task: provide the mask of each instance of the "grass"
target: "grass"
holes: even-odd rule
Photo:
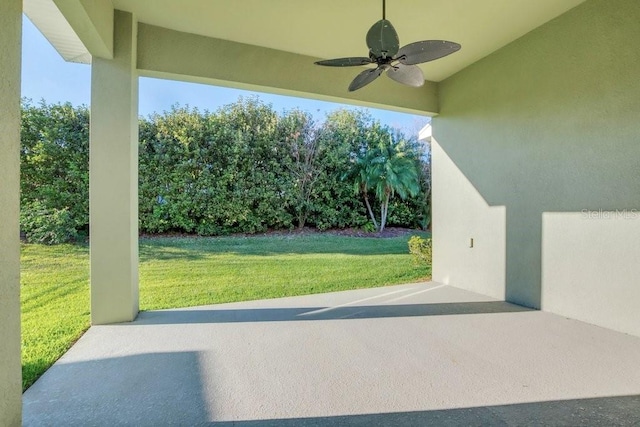
[[[382,239],[313,234],[258,237],[193,238],[154,238],[140,239],[140,309],[144,310],[179,307],[316,293],[389,285],[427,279],[430,274],[430,266],[413,266],[407,247],[408,236]],[[24,244],[22,248],[22,332],[23,388],[27,388],[76,341],[89,326],[89,249],[83,245],[42,246]]]
[[[413,267],[407,248],[408,237],[381,239],[346,237],[327,235],[295,235],[291,236],[212,238],[180,238],[140,239],[140,305],[143,310],[289,296],[396,284],[426,278],[430,273],[428,267]]]
[[[23,381],[23,389],[27,388],[73,344],[89,326],[89,246],[61,245],[54,246],[34,245],[22,245],[21,254],[22,361]]]

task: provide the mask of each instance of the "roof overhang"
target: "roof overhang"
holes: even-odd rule
[[[113,58],[113,13],[116,9],[132,13],[140,24],[140,31],[155,32],[198,41],[201,53],[210,55],[209,66],[217,72],[189,73],[203,59],[193,56],[194,67],[183,63],[190,60],[181,53],[182,66],[172,70],[167,57],[152,40],[140,36],[139,43],[148,43],[138,50],[140,74],[305,96],[429,115],[437,112],[437,83],[447,78],[584,1],[580,0],[392,0],[387,2],[387,19],[391,20],[400,37],[401,45],[424,39],[452,40],[461,44],[462,50],[445,58],[421,65],[428,82],[417,96],[433,97],[430,102],[399,101],[413,96],[400,85],[380,79],[376,82],[377,92],[362,90],[350,94],[345,88],[358,70],[304,66],[303,61],[351,56],[366,56],[365,35],[371,25],[381,18],[381,0],[269,0],[244,0],[222,1],[198,0],[24,0],[25,13],[67,61],[89,63],[92,57]],[[287,67],[291,68],[288,80],[277,77]],[[163,67],[152,68],[148,65],[161,60]],[[335,87],[325,87],[328,81],[322,76],[327,76]],[[239,75],[254,75],[250,78],[233,78]],[[225,71],[225,66],[235,74]]]
[[[24,0],[23,4],[24,12],[34,24],[66,61],[90,64],[92,55],[111,59],[113,55],[113,13],[114,9],[111,0]]]

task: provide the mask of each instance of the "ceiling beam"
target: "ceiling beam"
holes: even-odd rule
[[[354,92],[348,92],[347,88],[351,80],[364,68],[356,67],[322,67],[314,65],[317,58],[225,40],[207,37],[140,23],[138,35],[138,68],[140,75],[210,84],[294,96],[311,98],[422,115],[436,115],[438,111],[437,84],[428,80],[420,89],[404,86],[382,76],[369,86]]]

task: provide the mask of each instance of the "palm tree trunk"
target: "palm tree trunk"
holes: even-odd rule
[[[390,199],[390,192],[387,192],[385,199],[382,204],[381,209],[381,220],[380,233],[384,230],[386,223],[388,211],[388,207]]]
[[[376,230],[378,230],[378,225],[374,215],[366,193],[364,193],[364,199],[368,212]]]

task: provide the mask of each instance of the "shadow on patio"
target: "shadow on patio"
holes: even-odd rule
[[[217,422],[206,424],[217,427],[265,427],[360,426],[385,426],[394,427],[417,426],[513,426],[535,425],[554,426],[604,426],[637,425],[640,421],[640,395],[622,396],[525,403],[519,404],[451,409],[428,411],[419,411],[327,417]]]
[[[197,425],[208,419],[207,407],[202,396],[202,387],[197,352],[177,352],[173,353],[153,353],[123,356],[69,363],[57,363],[45,373],[40,383],[47,382],[48,377],[57,378],[55,387],[33,399],[24,398],[23,425],[83,425],[114,426],[118,425],[159,426],[170,424]],[[38,383],[26,392],[31,396],[37,393]]]
[[[453,315],[528,312],[532,309],[501,301],[481,301],[477,302],[383,305],[332,307],[269,308],[229,309],[196,309],[151,311],[141,313],[135,323],[141,325],[205,323],[266,322],[286,321],[346,319],[359,319]]]

